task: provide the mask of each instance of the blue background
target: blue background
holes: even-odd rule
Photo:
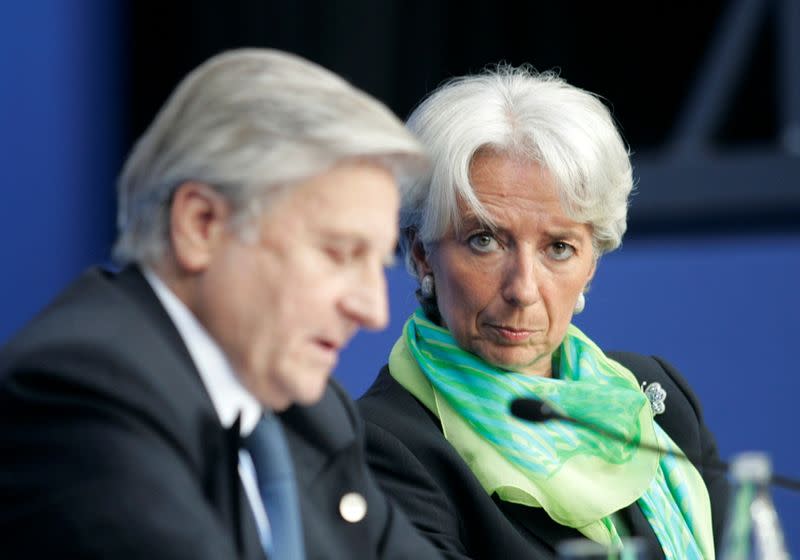
[[[4,199],[0,207],[0,296],[2,300],[0,342],[6,339],[87,265],[106,260],[113,233],[114,183],[124,152],[126,94],[120,68],[125,39],[122,11],[111,2],[43,0],[0,5],[0,124],[0,164]],[[717,435],[723,459],[743,450],[764,450],[772,457],[777,472],[800,475],[800,457],[795,430],[800,386],[797,354],[800,307],[800,234],[796,231],[764,233],[749,230],[684,234],[674,232],[629,237],[620,250],[602,259],[578,325],[604,348],[636,351],[664,356],[681,370],[702,399],[709,425]],[[360,333],[343,354],[335,374],[356,397],[369,385],[414,306],[414,281],[399,267],[389,271],[392,324],[384,333]],[[793,554],[800,557],[800,496],[776,489],[774,494]]]

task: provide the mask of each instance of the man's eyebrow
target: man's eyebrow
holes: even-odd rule
[[[365,234],[360,232],[342,231],[335,227],[328,227],[324,228],[320,228],[319,232],[322,237],[332,242],[357,244],[370,242],[370,238]]]
[[[362,251],[363,250],[370,250],[374,247],[372,238],[365,234],[360,232],[338,232],[331,230],[322,230],[321,237],[324,241],[333,245],[337,245],[348,250]],[[387,266],[391,266],[395,263],[394,244],[392,249],[383,260]]]

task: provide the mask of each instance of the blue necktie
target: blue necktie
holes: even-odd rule
[[[286,439],[281,424],[273,414],[267,413],[260,420],[251,434],[244,439],[244,445],[252,458],[261,497],[268,516],[272,536],[271,549],[267,551],[270,559],[281,560],[302,560],[304,556],[302,529],[294,471]]]

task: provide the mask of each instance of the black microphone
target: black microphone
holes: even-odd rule
[[[569,422],[614,440],[654,452],[668,454],[680,459],[685,460],[697,467],[707,468],[727,474],[730,468],[729,464],[720,460],[713,463],[706,463],[698,464],[680,451],[672,452],[658,446],[641,443],[635,444],[623,435],[607,430],[601,427],[560,413],[541,400],[534,398],[516,398],[510,402],[510,411],[512,415],[519,419],[534,423],[541,423],[553,420],[558,420]],[[773,473],[770,478],[769,484],[795,491],[800,492],[800,481],[789,477]]]

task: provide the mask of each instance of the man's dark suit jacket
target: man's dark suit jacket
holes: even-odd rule
[[[556,542],[570,538],[583,538],[579,532],[556,523],[541,509],[506,503],[493,496],[488,496],[467,465],[444,437],[438,419],[420,402],[391,377],[388,367],[384,367],[373,385],[357,403],[367,426],[367,449],[370,463],[382,487],[400,504],[417,527],[451,559],[484,559],[553,558]],[[620,362],[633,372],[641,382],[659,382],[667,393],[666,411],[655,420],[697,465],[710,464],[718,459],[715,441],[704,423],[698,401],[682,377],[662,359],[633,354],[611,352],[609,356]],[[721,532],[727,496],[727,483],[723,472],[699,467],[711,497],[715,539]],[[633,504],[621,512],[634,534],[644,537],[655,557],[664,557],[654,533],[637,505]]]
[[[136,268],[129,268],[117,275],[97,270],[88,271],[0,352],[0,556],[4,559],[153,559],[219,560],[264,558],[252,514],[238,475],[239,426],[224,430],[184,343],[147,282]],[[365,466],[362,428],[351,400],[332,382],[321,402],[310,408],[293,408],[281,415],[296,466],[308,558],[337,559],[439,557],[380,491]],[[340,498],[350,491],[366,497],[367,514],[359,523],[345,522],[339,511]]]

